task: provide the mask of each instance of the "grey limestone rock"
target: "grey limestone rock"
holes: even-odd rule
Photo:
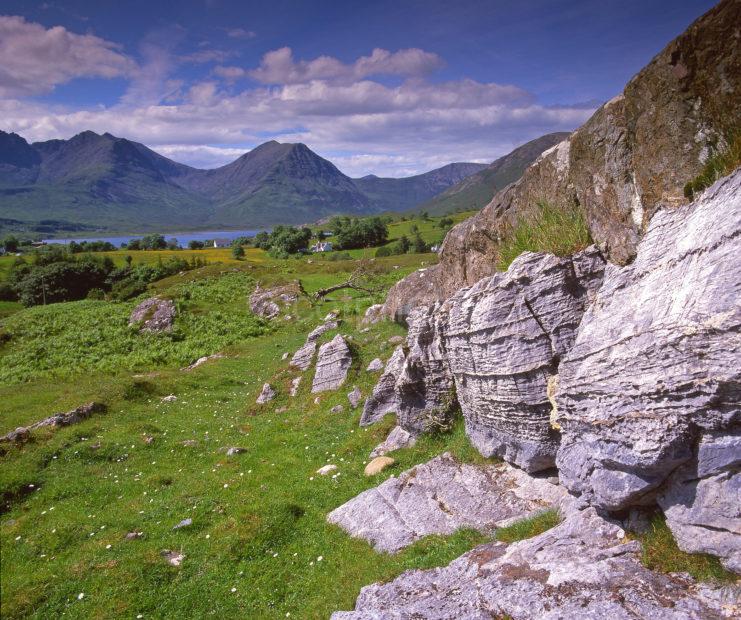
[[[337,329],[340,323],[334,319],[326,320],[326,321],[318,326],[308,334],[307,339],[307,344],[313,342],[317,340],[325,333],[334,329]]]
[[[257,404],[263,404],[268,402],[274,399],[277,394],[273,387],[269,383],[265,383],[263,386],[261,391],[256,400]]]
[[[291,380],[290,395],[291,397],[295,397],[298,392],[302,380],[302,376],[298,376]]]
[[[713,431],[703,434],[698,444],[696,457],[676,470],[669,478],[662,493],[658,496],[658,503],[663,508],[667,522],[680,548],[690,553],[708,553],[718,556],[726,568],[741,575],[741,486],[741,425],[729,431]]]
[[[405,354],[402,346],[398,346],[386,364],[385,368],[370,397],[366,400],[360,422],[361,427],[380,421],[387,413],[396,413],[398,409],[398,400],[395,390],[395,385],[403,367],[405,359]]]
[[[369,307],[366,311],[362,320],[361,319],[361,324],[367,325],[372,324],[376,324],[383,318],[381,313],[383,308],[383,304],[374,304]]]
[[[176,312],[175,303],[171,300],[154,297],[141,302],[132,312],[129,319],[129,325],[140,325],[140,331],[144,332],[155,333],[168,332],[172,330]]]
[[[266,289],[262,288],[258,285],[249,298],[250,308],[253,313],[264,318],[272,319],[279,315],[281,311],[297,301],[298,297],[301,292],[301,288],[299,282],[294,282]]]
[[[557,460],[562,483],[597,507],[614,510],[654,501],[657,490],[678,467],[696,461],[696,447],[704,433],[729,434],[741,419],[741,366],[738,359],[741,348],[741,279],[738,272],[741,249],[741,169],[715,184],[693,203],[677,209],[660,211],[652,219],[633,264],[623,268],[608,266],[602,287],[583,319],[574,345],[560,364],[556,419],[563,433]],[[709,481],[698,485],[697,494],[714,489],[721,489]],[[731,450],[738,457],[738,443]],[[727,477],[737,465],[724,472]]]
[[[459,620],[488,620],[506,617],[522,620],[592,620],[599,619],[622,620],[714,620],[737,617],[739,592],[737,586],[723,587],[699,584],[685,574],[658,574],[644,567],[640,561],[640,547],[638,541],[628,542],[620,528],[600,517],[592,507],[570,514],[560,525],[533,538],[510,544],[494,542],[479,546],[442,568],[407,571],[388,584],[375,583],[362,589],[353,611],[334,613],[331,620]]]
[[[384,364],[380,358],[376,358],[370,362],[365,371],[372,372],[378,372],[384,370]]]
[[[32,424],[27,427],[19,427],[5,435],[0,437],[0,443],[13,443],[20,444],[24,443],[30,439],[30,431],[45,427],[62,427],[77,424],[88,418],[95,413],[105,413],[107,409],[106,405],[98,402],[91,402],[64,413],[58,413]]]
[[[343,337],[338,334],[329,342],[322,345],[319,349],[312,389],[312,393],[334,390],[342,386],[346,379],[347,373],[352,363],[352,358],[350,350]]]
[[[354,387],[354,389],[347,395],[351,406],[354,410],[360,404],[362,397],[362,393],[358,387]]]
[[[372,459],[389,453],[402,448],[415,446],[416,441],[416,437],[401,427],[395,426],[384,441],[380,445],[376,446],[369,456]]]
[[[526,517],[567,500],[566,491],[541,479],[532,477],[505,464],[482,467],[458,463],[450,454],[446,453],[387,480],[377,487],[366,491],[330,513],[327,518],[329,522],[339,525],[352,536],[367,539],[377,551],[396,552],[425,536],[432,534],[449,534],[463,527],[490,530],[513,519]]]
[[[315,340],[308,340],[301,348],[297,350],[290,361],[290,365],[298,368],[303,371],[307,370],[310,366],[317,348],[317,344]]]

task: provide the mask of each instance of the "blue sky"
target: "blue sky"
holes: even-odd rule
[[[87,128],[137,140],[178,161],[207,168],[223,164],[265,140],[302,141],[355,177],[368,173],[403,177],[452,161],[490,161],[526,141],[550,131],[573,129],[587,119],[598,105],[621,91],[625,83],[673,38],[715,3],[701,0],[569,2],[551,0],[493,1],[300,2],[296,1],[240,2],[227,0],[40,2],[3,0],[0,11],[0,127],[33,140],[66,138]]]

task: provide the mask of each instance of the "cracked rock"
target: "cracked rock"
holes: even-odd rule
[[[312,389],[312,393],[320,392],[337,389],[343,385],[346,379],[347,373],[352,363],[352,358],[350,350],[343,337],[338,334],[329,342],[322,345],[319,349]]]

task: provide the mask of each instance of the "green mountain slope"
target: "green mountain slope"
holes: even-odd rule
[[[414,207],[413,211],[426,211],[432,215],[441,215],[457,211],[481,209],[489,202],[497,191],[520,178],[527,167],[544,151],[565,139],[569,135],[566,131],[548,134],[526,143],[479,171],[466,177],[458,183],[443,191],[430,200]]]

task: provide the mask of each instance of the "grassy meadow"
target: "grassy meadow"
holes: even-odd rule
[[[394,422],[391,415],[374,428],[359,428],[360,409],[351,410],[346,394],[357,385],[366,397],[379,376],[364,369],[375,356],[387,360],[394,348],[388,339],[405,333],[401,326],[385,321],[367,328],[359,323],[366,308],[385,297],[344,290],[319,303],[303,297],[281,317],[268,322],[251,314],[247,300],[254,287],[299,279],[308,293],[345,280],[368,250],[351,251],[353,259],[332,261],[327,255],[277,261],[260,250],[248,249],[245,261],[234,261],[228,250],[178,251],[206,256],[208,265],[153,283],[149,291],[173,299],[179,311],[172,334],[143,335],[128,326],[128,316],[136,302],[80,301],[24,309],[11,302],[0,307],[0,434],[93,400],[105,403],[108,411],[69,428],[36,430],[28,444],[7,447],[0,457],[0,539],[3,618],[326,618],[335,610],[352,608],[361,586],[393,578],[405,570],[444,565],[487,538],[481,533],[462,530],[449,537],[428,537],[395,556],[380,553],[325,522],[325,514],[381,480],[448,450],[464,461],[485,462],[467,441],[460,418],[449,433],[422,437],[415,447],[395,452],[396,466],[371,479],[362,473],[371,449],[384,439]],[[312,370],[306,372],[297,397],[288,396],[290,381],[300,374],[281,358],[302,345],[307,334],[332,310],[343,320],[338,330],[325,333],[319,342],[329,341],[338,331],[348,337],[355,358],[345,386],[318,398],[310,393]],[[408,254],[375,260],[377,280],[386,288],[415,269],[438,260],[435,254]],[[500,532],[507,541],[534,535],[558,522],[553,512]],[[662,535],[647,538],[647,558],[660,568],[680,554]],[[416,223],[426,240],[439,231],[434,221],[395,223],[391,236],[396,238]],[[155,261],[166,252],[111,252],[113,260]],[[262,406],[254,403],[264,381],[278,390],[277,399]],[[225,354],[189,372],[181,369],[199,357],[216,353]],[[338,465],[337,476],[318,476],[315,471],[329,462]],[[162,555],[166,550],[184,555],[180,566],[170,566]],[[245,451],[228,457],[228,447],[241,447]],[[192,519],[191,526],[173,529],[183,519]],[[342,413],[329,412],[337,403],[345,407]]]

